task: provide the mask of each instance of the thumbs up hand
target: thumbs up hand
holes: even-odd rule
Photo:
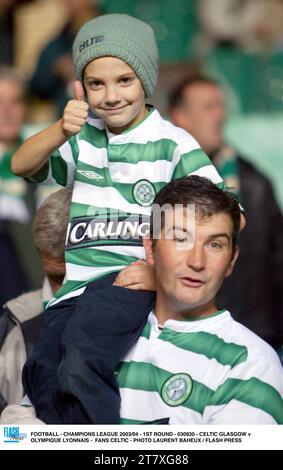
[[[64,133],[68,138],[79,133],[86,121],[88,116],[88,112],[89,106],[84,100],[84,91],[81,82],[77,80],[74,83],[74,93],[75,99],[69,100],[64,110],[62,121],[62,127]]]

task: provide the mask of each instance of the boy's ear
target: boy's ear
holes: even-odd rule
[[[230,262],[226,272],[225,277],[229,277],[232,273],[236,262],[239,255],[239,247],[236,247],[232,258]]]
[[[143,239],[143,244],[146,254],[146,261],[147,261],[149,265],[154,266],[154,258],[153,253],[152,240],[148,237],[147,239],[147,237]]]

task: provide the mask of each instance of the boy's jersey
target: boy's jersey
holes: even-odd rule
[[[161,117],[157,110],[151,108],[150,113],[140,122],[126,131],[118,135],[111,133],[102,120],[89,118],[79,134],[73,137],[55,152],[49,159],[49,168],[42,170],[30,179],[30,181],[56,183],[65,186],[73,187],[73,191],[65,253],[66,267],[66,276],[62,287],[56,294],[56,298],[53,303],[82,293],[87,283],[97,278],[122,269],[132,262],[145,257],[142,240],[149,228],[150,209],[157,192],[173,179],[193,174],[207,177],[222,188],[224,183],[213,165],[192,136],[182,129],[175,126]]]
[[[142,334],[120,365],[117,375],[121,398],[121,424],[157,423],[172,424],[283,424],[283,371],[278,357],[270,346],[245,327],[234,320],[228,311],[222,311],[209,317],[192,321],[183,321],[167,320],[160,331],[155,315],[151,313]]]

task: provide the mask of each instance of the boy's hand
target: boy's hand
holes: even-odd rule
[[[113,284],[115,286],[123,287],[135,290],[149,290],[156,291],[154,268],[147,263],[147,262],[143,260],[139,260],[132,263],[120,272],[117,276]]]
[[[68,137],[70,137],[79,133],[85,123],[88,116],[88,112],[89,106],[84,100],[84,91],[81,83],[78,80],[74,82],[74,91],[75,99],[68,101],[64,111],[62,122],[62,126],[64,134]]]

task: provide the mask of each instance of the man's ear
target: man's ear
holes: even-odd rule
[[[153,250],[152,241],[151,239],[146,237],[146,238],[143,239],[143,244],[146,254],[146,261],[147,261],[149,265],[154,266],[154,261]]]
[[[236,247],[232,258],[230,262],[226,272],[225,277],[229,277],[232,274],[234,267],[235,264],[239,255],[239,247]]]

